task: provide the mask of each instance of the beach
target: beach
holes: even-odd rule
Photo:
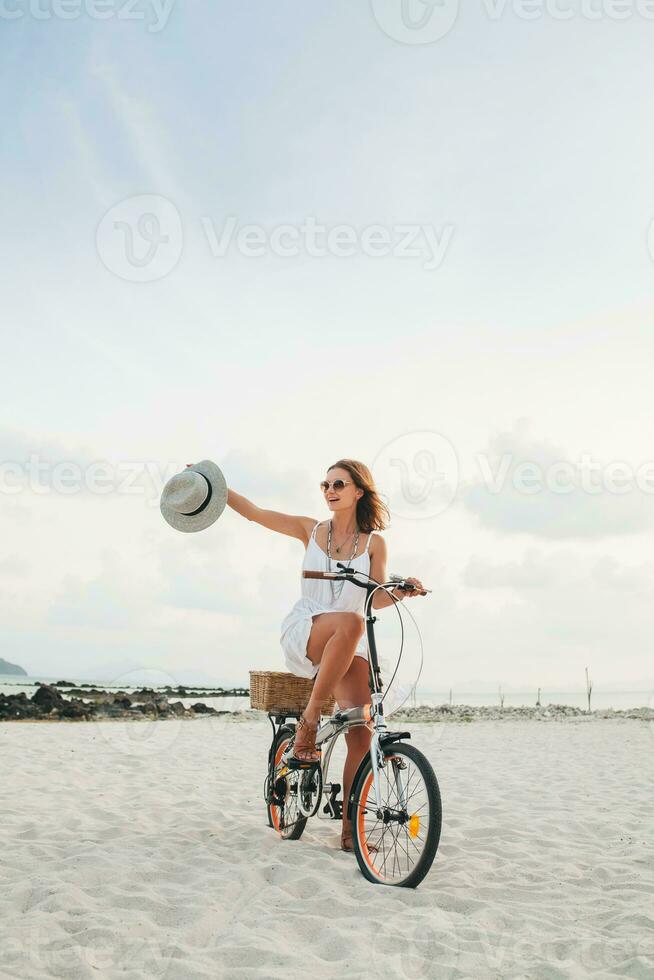
[[[191,720],[95,721],[84,723],[12,722],[0,724],[3,885],[0,895],[0,920],[3,938],[0,977],[124,978],[293,977],[387,977],[482,978],[652,977],[654,969],[653,723],[631,719],[493,720],[461,724],[410,724],[414,744],[426,752],[438,776],[443,800],[443,833],[432,871],[416,891],[368,884],[359,872],[355,856],[339,851],[340,823],[313,818],[299,842],[282,842],[268,826],[262,792],[271,729],[268,720],[222,716]]]

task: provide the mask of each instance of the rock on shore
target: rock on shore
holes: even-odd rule
[[[131,694],[121,691],[114,693],[94,689],[88,690],[72,689],[83,697],[64,697],[56,685],[45,685],[41,684],[30,699],[24,692],[13,695],[0,694],[0,721],[21,720],[87,720],[109,718],[131,719],[184,717],[193,718],[202,715],[225,715],[233,712],[218,711],[200,701],[187,709],[181,701],[169,702],[166,695],[150,690],[140,690]]]
[[[554,721],[575,718],[585,719],[592,718],[626,718],[649,721],[654,721],[654,708],[644,707],[621,710],[601,709],[589,712],[574,706],[554,704],[539,706],[475,706],[442,704],[437,706],[421,706],[404,708],[392,715],[392,719],[420,722],[470,722],[474,720],[521,720]]]
[[[129,692],[109,692],[95,688],[72,688],[65,697],[57,685],[40,684],[30,699],[25,693],[10,695],[0,694],[0,721],[21,720],[52,720],[137,719],[196,718],[202,716],[233,716],[243,721],[254,718],[265,719],[265,712],[256,710],[223,711],[199,701],[187,708],[181,701],[169,701],[167,694],[145,688]],[[623,710],[603,709],[588,712],[578,707],[554,704],[539,706],[476,706],[443,704],[436,706],[407,707],[392,714],[392,722],[463,723],[479,720],[504,721],[533,720],[542,722],[622,718],[654,722],[654,708],[642,707]]]

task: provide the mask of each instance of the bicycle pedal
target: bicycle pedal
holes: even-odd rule
[[[337,799],[336,798],[337,793],[341,791],[341,785],[336,783],[331,786],[330,796],[322,812],[325,813],[330,814],[331,818],[337,820],[342,820],[342,801]]]
[[[333,819],[338,820],[342,820],[342,801],[336,800],[332,803],[328,802],[323,809],[323,813],[328,814]]]
[[[303,770],[307,769],[310,770],[319,768],[321,760],[311,761],[298,760],[291,758],[285,763],[289,770]]]

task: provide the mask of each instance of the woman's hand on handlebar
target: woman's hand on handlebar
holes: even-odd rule
[[[398,588],[393,590],[394,594],[399,593],[398,598],[413,597],[421,594],[425,594],[425,588],[419,579],[412,577],[407,577],[404,581],[414,586],[411,590],[407,590]]]

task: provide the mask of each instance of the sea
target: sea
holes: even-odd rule
[[[402,701],[408,706],[452,704],[476,706],[500,706],[500,696],[498,691],[477,692],[462,690],[432,691],[418,687],[415,693],[402,694]],[[654,689],[632,690],[605,690],[594,686],[591,698],[591,709],[627,709],[639,707],[654,707]],[[0,675],[0,692],[6,695],[24,692],[30,697],[39,683],[51,684],[60,679],[71,680],[78,684],[92,684],[107,691],[121,689],[119,685],[111,685],[101,681],[78,680],[68,676],[64,678],[58,677],[10,675]],[[249,697],[221,696],[202,691],[202,686],[186,685],[188,689],[203,692],[191,698],[179,698],[174,694],[170,696],[170,700],[181,700],[187,707],[199,701],[207,703],[220,710],[238,711],[249,708]],[[554,704],[568,705],[585,709],[589,706],[585,690],[568,691],[556,689],[540,689],[540,701],[541,705]],[[504,706],[535,706],[539,694],[536,689],[521,691],[508,691],[503,693]]]

